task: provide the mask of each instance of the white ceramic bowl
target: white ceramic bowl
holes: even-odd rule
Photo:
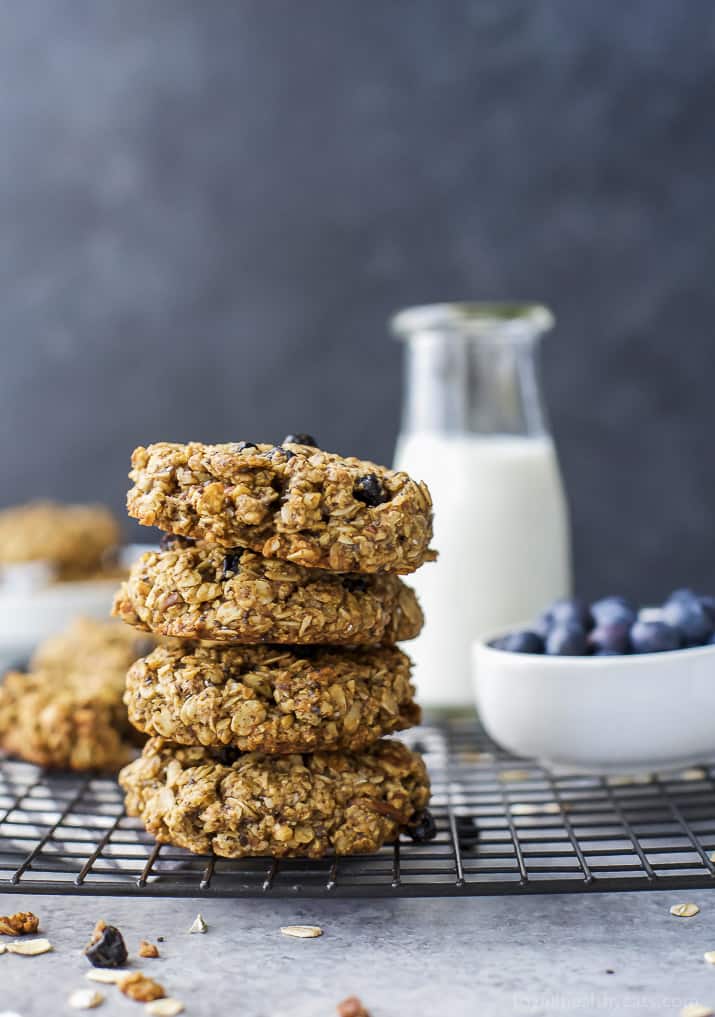
[[[618,772],[622,773],[678,769],[715,758],[715,645],[653,654],[594,657],[564,657],[513,653],[491,647],[486,640],[473,645],[473,674],[477,707],[486,730],[499,745],[518,755],[537,758],[548,769],[584,773]]]
[[[63,630],[74,618],[81,616],[102,619],[109,617],[114,596],[120,581],[116,578],[55,583],[46,581],[39,568],[33,582],[6,589],[0,588],[0,672],[25,660],[42,640]],[[151,549],[153,545],[129,545],[121,549],[119,562],[127,568],[143,551]]]

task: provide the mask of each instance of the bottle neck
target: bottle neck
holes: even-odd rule
[[[425,433],[537,436],[547,434],[548,428],[541,396],[537,365],[538,333],[509,338],[497,334],[476,336],[443,330],[418,332],[406,337],[405,389],[403,399],[402,429],[404,434]]]

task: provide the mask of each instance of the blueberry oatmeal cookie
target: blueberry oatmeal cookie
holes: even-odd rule
[[[81,578],[101,571],[106,556],[114,550],[119,542],[120,534],[118,523],[108,509],[100,505],[69,505],[44,500],[0,510],[0,567],[44,560],[54,568],[59,579]]]
[[[128,815],[140,817],[148,830],[159,842],[225,857],[262,856],[319,858],[331,852],[341,855],[370,852],[396,839],[423,811],[429,800],[429,779],[422,759],[400,742],[386,739],[361,752],[321,752],[278,756],[199,747],[181,748],[156,737],[147,743],[141,757],[122,770],[119,780],[125,791]]]
[[[246,546],[268,558],[284,559],[305,567],[344,572],[408,574],[437,555],[428,548],[432,535],[432,504],[427,487],[406,475],[359,459],[344,457],[318,449],[309,435],[289,435],[280,446],[242,442],[215,445],[159,443],[134,450],[130,478],[134,482],[127,499],[128,513],[144,525],[154,525],[170,533],[206,540],[225,547]]]
[[[71,671],[92,673],[101,670],[111,670],[123,674],[137,658],[151,651],[154,645],[153,639],[120,622],[110,620],[104,621],[81,617],[76,619],[62,632],[45,640],[37,647],[30,661],[30,670],[53,670],[63,672]]]
[[[281,754],[336,749],[362,749],[384,735],[419,723],[420,711],[413,699],[409,658],[396,648],[345,649],[337,651],[325,647],[221,646],[177,643],[160,647],[133,664],[128,673],[125,699],[131,723],[139,730],[184,745],[233,746],[241,750]]]
[[[244,643],[371,645],[388,644],[416,637],[422,627],[423,617],[414,592],[395,575],[367,575],[331,573],[276,559],[267,559],[252,551],[188,544],[180,538],[162,551],[145,553],[131,568],[129,577],[116,596],[113,613],[132,626],[165,636],[223,642]]]
[[[147,650],[146,642],[123,624],[80,619],[66,632],[49,640],[37,649],[29,673],[12,672],[6,675],[0,687],[0,750],[45,767],[80,770],[93,769],[116,772],[136,754],[135,747],[143,741],[130,725],[123,700],[126,671],[140,653]]]

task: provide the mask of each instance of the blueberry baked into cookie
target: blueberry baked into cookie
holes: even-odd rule
[[[330,852],[342,855],[375,851],[418,822],[429,798],[429,782],[422,758],[397,740],[379,740],[361,753],[317,751],[311,754],[273,755],[196,747],[177,747],[157,737],[148,741],[141,756],[120,773],[128,815],[141,817],[148,831],[160,842],[225,857],[263,856],[319,858]]]
[[[166,636],[238,643],[379,645],[415,638],[422,626],[423,618],[415,593],[396,576],[385,574],[365,575],[332,573],[276,559],[267,559],[252,551],[229,550],[207,544],[183,546],[183,542],[175,539],[166,550],[145,553],[132,567],[114,602],[114,614],[133,626]]]
[[[241,750],[281,754],[333,749],[363,749],[384,735],[419,724],[420,711],[413,698],[414,690],[410,682],[411,661],[395,647],[340,650],[324,647],[220,646],[177,642],[158,647],[129,668],[125,699],[131,723],[141,731],[182,745],[233,746]]]
[[[428,547],[432,536],[432,503],[426,484],[412,480],[406,473],[318,449],[310,435],[288,435],[279,446],[241,442],[215,445],[162,443],[137,448],[132,455],[131,487],[127,500],[129,514],[145,525],[154,525],[170,533],[206,540],[226,548],[249,547],[267,558],[287,560],[306,567],[348,572],[408,574],[436,556]]]

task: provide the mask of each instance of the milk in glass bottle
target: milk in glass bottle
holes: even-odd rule
[[[418,697],[425,705],[449,707],[471,704],[470,645],[475,639],[532,619],[550,602],[570,592],[570,557],[568,513],[555,450],[545,417],[536,364],[539,337],[553,325],[552,313],[540,305],[460,304],[421,306],[400,311],[392,320],[393,331],[406,345],[406,375],[402,427],[396,450],[396,467],[427,483],[433,496],[435,516],[434,543],[440,558],[406,579],[417,591],[426,619],[423,633],[406,647],[414,662]]]

